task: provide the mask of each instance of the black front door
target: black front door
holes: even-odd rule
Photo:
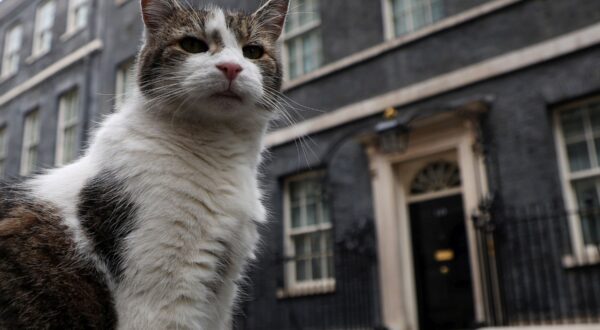
[[[470,267],[462,197],[459,195],[410,204],[410,218],[412,231],[413,251],[417,289],[420,330],[464,329],[472,326],[474,322],[474,311]]]

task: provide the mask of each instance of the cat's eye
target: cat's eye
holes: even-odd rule
[[[259,59],[263,56],[265,52],[263,47],[258,45],[250,45],[243,47],[243,53],[246,58],[251,59]]]
[[[209,50],[209,46],[203,41],[199,39],[192,37],[186,37],[179,41],[179,43],[180,47],[186,52],[195,54],[198,53],[203,53],[208,51]]]

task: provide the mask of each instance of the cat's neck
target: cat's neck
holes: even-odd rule
[[[136,102],[131,102],[108,119],[99,130],[89,152],[102,154],[103,159],[112,159],[111,153],[119,152],[121,145],[131,143],[143,143],[139,148],[149,148],[152,144],[161,145],[167,149],[172,145],[172,150],[177,150],[184,153],[209,155],[213,153],[219,153],[221,157],[228,158],[233,161],[242,162],[254,168],[258,165],[263,144],[263,140],[268,124],[268,116],[264,115],[260,116],[252,115],[258,109],[247,109],[250,115],[226,120],[217,120],[199,116],[194,120],[178,117],[171,114],[181,110],[175,107],[171,109],[157,109],[147,105],[149,103],[139,98]],[[186,111],[194,111],[201,113],[206,110],[200,105],[195,109],[186,109]]]

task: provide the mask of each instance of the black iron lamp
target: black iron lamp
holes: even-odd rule
[[[379,146],[382,152],[387,153],[402,153],[408,148],[410,132],[409,126],[399,121],[397,117],[397,110],[394,108],[387,108],[384,113],[385,121],[378,123],[375,127],[375,131],[378,137],[379,142]]]

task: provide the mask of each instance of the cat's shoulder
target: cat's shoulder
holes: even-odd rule
[[[0,182],[0,329],[9,328],[46,328],[50,327],[75,328],[113,328],[117,322],[111,294],[108,287],[92,264],[77,257],[76,247],[60,214],[53,206],[38,200],[22,185],[13,183]]]
[[[36,225],[47,224],[59,224],[59,213],[51,206],[36,200],[21,183],[13,181],[0,181],[0,237],[5,237],[11,235],[18,235],[32,226]]]

